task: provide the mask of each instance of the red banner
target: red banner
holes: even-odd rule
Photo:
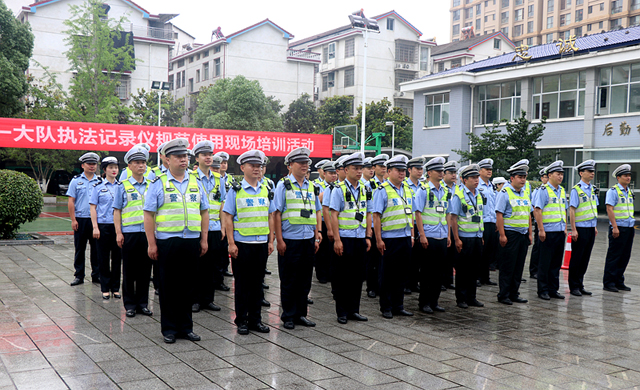
[[[133,146],[140,143],[146,143],[151,146],[151,151],[156,153],[158,145],[176,138],[188,138],[191,148],[200,141],[209,140],[214,143],[214,152],[224,151],[232,155],[239,155],[246,151],[256,149],[261,150],[268,156],[286,156],[290,151],[299,147],[306,147],[310,149],[312,158],[332,158],[332,135],[326,135],[252,131],[168,127],[146,126],[54,121],[5,118],[0,118],[0,147],[51,149],[112,151],[127,151]]]

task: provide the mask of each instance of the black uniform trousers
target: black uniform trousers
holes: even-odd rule
[[[355,313],[359,313],[360,301],[365,274],[366,248],[366,238],[350,238],[342,237],[341,241],[343,245],[343,256],[338,256],[335,252],[331,259],[331,281],[332,289],[336,305],[336,313],[338,317],[345,317]]]
[[[534,236],[534,240],[532,249],[531,254],[529,266],[529,272],[530,276],[537,276],[538,272],[538,267],[540,254],[540,250],[539,231],[536,223],[534,222],[533,226]],[[536,221],[533,218],[532,221]]]
[[[333,241],[329,240],[327,233],[327,228],[325,223],[323,220],[322,225],[322,233],[321,231],[322,239],[318,252],[315,255],[315,259],[314,263],[317,281],[326,282],[330,281],[331,275],[334,275],[330,272],[331,262],[331,254],[333,251]]]
[[[500,247],[499,264],[499,288],[498,299],[516,299],[519,295],[518,291],[520,286],[529,243],[528,238],[528,232],[524,234],[511,230],[504,230],[508,241],[504,247]]]
[[[208,231],[208,250],[204,256],[198,258],[194,277],[195,281],[195,290],[193,303],[197,303],[201,305],[205,306],[214,301],[215,292],[215,288],[220,282],[216,283],[216,263],[221,255],[226,255],[227,251],[227,239],[221,240],[222,235],[221,231]]]
[[[99,278],[99,260],[98,260],[96,243],[93,237],[93,230],[91,218],[76,218],[78,225],[77,231],[74,231],[74,245],[75,249],[74,260],[74,266],[75,272],[73,276],[84,280],[85,275],[85,256],[87,241],[89,242],[90,248],[91,278],[95,279]]]
[[[170,335],[183,336],[193,331],[193,326],[191,306],[194,292],[193,271],[196,267],[200,251],[200,238],[188,238],[174,237],[166,239],[157,239],[157,245],[158,249],[157,276],[159,283],[159,297],[161,313],[161,331],[164,336]]]
[[[415,290],[418,285],[420,281],[420,269],[421,263],[419,258],[421,251],[417,248],[422,246],[417,238],[412,242],[411,257],[407,267],[405,278],[405,286],[403,287]],[[418,238],[419,234],[417,226],[414,226],[414,237]]]
[[[379,271],[381,259],[380,253],[375,245],[376,241],[375,233],[372,231],[371,245],[371,249],[367,252],[366,257],[366,288],[367,292],[373,291],[377,294],[379,291]]]
[[[383,239],[386,248],[381,260],[379,270],[379,280],[380,306],[381,312],[391,311],[396,312],[404,309],[403,303],[404,295],[404,284],[405,280],[404,275],[407,265],[410,260],[412,240],[411,237],[400,237],[398,238],[387,238]]]
[[[629,262],[635,233],[634,227],[619,227],[619,234],[618,238],[613,238],[611,225],[608,232],[609,244],[605,262],[605,266],[603,278],[603,284],[605,287],[620,286],[624,285],[624,273]]]
[[[497,250],[499,234],[496,230],[496,223],[489,222],[485,222],[484,225],[483,237],[484,243],[482,254],[481,268],[479,270],[478,279],[483,283],[490,281],[490,271],[491,265],[495,263]]]
[[[234,292],[236,317],[234,321],[237,325],[248,323],[253,325],[261,322],[261,303],[263,296],[262,282],[267,261],[268,255],[268,243],[252,244],[235,241],[238,248],[238,254],[236,258],[232,260],[235,287]]]
[[[124,239],[122,250],[123,273],[122,294],[124,306],[126,310],[134,310],[148,307],[149,286],[151,275],[152,261],[148,256],[148,244],[145,232],[136,232],[134,233],[123,233]]]
[[[221,241],[220,242],[221,232],[217,231],[217,242],[213,243],[212,238],[216,232],[210,231],[208,239],[209,249],[212,253],[210,259],[212,263],[211,268],[212,279],[208,279],[213,282],[212,290],[217,286],[224,283],[224,272],[227,270],[230,263],[229,259],[227,238]],[[213,293],[210,293],[211,297],[211,301],[205,302],[199,302],[202,303],[208,303],[213,302]],[[216,244],[214,245],[215,250],[212,250],[212,243]]]
[[[456,264],[459,255],[457,251],[453,242],[447,249],[446,261],[443,270],[441,277],[441,285],[448,286],[454,284],[454,268]],[[450,237],[454,237],[452,231],[449,231]]]
[[[576,227],[578,234],[578,241],[571,241],[571,258],[569,266],[569,270],[568,281],[570,290],[582,289],[584,286],[583,282],[588,266],[596,235],[596,227]]]
[[[438,305],[439,298],[441,291],[441,275],[446,265],[447,255],[447,238],[439,239],[427,237],[428,245],[427,249],[423,248],[419,241],[416,244],[413,249],[416,253],[420,261],[420,282],[419,307],[421,308],[427,305],[432,308]]]
[[[308,307],[307,298],[311,288],[311,283],[313,271],[313,263],[315,248],[315,238],[298,240],[284,239],[286,250],[284,255],[278,255],[278,263],[280,282],[282,311],[281,318],[283,322],[292,321],[300,317],[306,317]]]
[[[457,259],[455,279],[455,293],[457,303],[470,303],[476,300],[477,279],[481,269],[484,270],[485,264],[480,262],[479,259],[482,259],[482,237],[459,237],[463,244],[462,248]]]
[[[109,292],[118,292],[120,289],[121,276],[122,258],[121,248],[117,245],[115,228],[115,224],[97,224],[100,232],[100,237],[97,241],[97,253],[99,261],[101,291],[104,293]]]
[[[537,290],[538,294],[549,293],[556,293],[559,289],[559,273],[563,260],[566,236],[563,230],[558,232],[546,232],[546,237],[544,242],[540,241],[540,253],[537,278]]]

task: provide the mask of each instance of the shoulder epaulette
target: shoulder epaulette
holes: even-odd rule
[[[77,175],[72,178],[75,179],[81,177],[81,174]]]
[[[102,183],[100,180],[98,183],[93,184],[93,187],[96,187]]]
[[[386,182],[385,180],[385,182],[381,184],[378,188],[381,189],[384,187],[385,187],[389,186],[389,182]]]

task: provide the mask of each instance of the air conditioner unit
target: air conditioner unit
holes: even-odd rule
[[[328,87],[333,87],[335,86],[335,82],[333,81],[328,81]]]
[[[403,97],[405,96],[405,92],[394,92],[394,95],[392,96],[397,97]]]

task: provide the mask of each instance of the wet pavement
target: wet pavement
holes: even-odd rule
[[[194,313],[194,331],[203,338],[199,343],[182,340],[170,345],[163,342],[160,332],[158,299],[151,290],[153,317],[127,318],[121,300],[102,301],[99,287],[88,282],[71,288],[73,253],[72,236],[55,236],[56,246],[0,247],[0,389],[158,389],[177,388],[200,389],[415,389],[475,388],[480,389],[623,389],[640,387],[640,237],[636,235],[633,254],[626,276],[632,292],[610,293],[602,290],[602,273],[606,248],[606,225],[601,226],[585,283],[594,296],[577,298],[568,294],[565,270],[561,274],[561,291],[567,299],[543,301],[536,297],[534,279],[521,285],[522,296],[530,300],[529,304],[500,305],[496,300],[497,287],[479,287],[478,299],[487,305],[483,308],[458,309],[452,291],[442,293],[441,305],[448,310],[431,316],[417,312],[417,293],[405,297],[405,308],[415,312],[416,316],[383,320],[376,300],[363,295],[361,313],[369,317],[369,322],[337,324],[329,285],[314,282],[311,293],[315,303],[310,306],[309,318],[318,323],[315,328],[284,329],[279,318],[279,286],[276,257],[270,256],[267,298],[273,304],[262,316],[271,329],[270,334],[237,335],[233,320],[233,290],[227,293],[217,291],[215,302],[223,308],[220,312]],[[233,278],[226,278],[227,283],[233,287]]]

